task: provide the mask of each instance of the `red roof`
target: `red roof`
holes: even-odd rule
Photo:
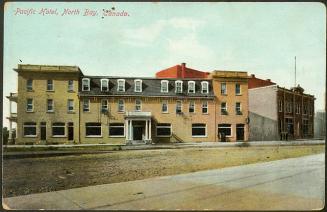
[[[248,79],[248,89],[267,86],[274,85],[275,85],[277,84],[273,82],[272,83],[270,79],[263,80],[263,79],[256,78],[254,74],[253,75],[252,73],[251,78]]]
[[[208,78],[209,74],[210,74],[209,72],[205,72],[189,68],[187,68],[185,63],[180,64],[182,65],[176,65],[172,67],[159,71],[156,74],[156,78]]]

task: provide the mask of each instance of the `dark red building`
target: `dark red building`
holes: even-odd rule
[[[176,65],[172,67],[162,70],[156,73],[156,78],[208,78],[210,74],[209,72],[205,72],[193,69],[186,67],[186,63],[182,63],[181,65]]]

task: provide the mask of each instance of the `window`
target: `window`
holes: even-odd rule
[[[136,99],[135,102],[135,111],[141,111],[141,100],[140,99]]]
[[[47,99],[47,112],[53,112],[54,110],[54,103],[53,99]]]
[[[121,92],[125,92],[125,80],[123,79],[119,79],[117,80],[118,86],[117,87],[117,91]]]
[[[282,100],[279,100],[279,112],[282,112],[283,110],[283,104]]]
[[[25,122],[23,125],[23,129],[24,137],[36,137],[36,123],[34,122]]]
[[[296,114],[300,114],[301,112],[301,107],[299,103],[297,103],[296,106]]]
[[[68,80],[68,91],[73,91],[74,89],[74,81],[72,80]]]
[[[107,79],[101,79],[101,91],[109,91],[109,85],[108,84],[109,80]]]
[[[209,91],[208,86],[208,82],[206,81],[202,81],[201,84],[202,89],[201,92],[204,93],[208,93]]]
[[[54,90],[53,81],[54,80],[47,80],[47,91],[53,91]]]
[[[223,95],[227,95],[227,88],[226,83],[221,83],[221,94]]]
[[[182,86],[183,82],[179,80],[175,82],[175,92],[178,93],[182,93]]]
[[[89,112],[90,110],[90,100],[88,99],[83,99],[83,112]]]
[[[156,127],[156,136],[159,137],[170,137],[171,135],[171,124],[169,123],[158,123]]]
[[[68,99],[67,107],[68,111],[69,112],[73,112],[74,110],[74,100],[72,99]]]
[[[168,102],[167,101],[163,101],[162,104],[162,113],[168,113]]]
[[[134,90],[136,92],[142,92],[142,80],[138,79],[139,80],[134,80],[135,87]]]
[[[126,136],[124,134],[125,131],[124,128],[124,124],[122,123],[110,123],[109,126],[109,136],[112,137],[122,137]]]
[[[303,109],[303,114],[307,115],[305,114],[307,114],[307,106],[308,105],[304,104]]]
[[[108,100],[104,99],[102,99],[101,102],[101,112],[103,113],[108,112]]]
[[[188,93],[195,93],[195,82],[193,81],[188,81]]]
[[[118,112],[124,112],[125,108],[124,107],[124,100],[120,99],[118,101]]]
[[[223,115],[227,115],[228,114],[227,109],[227,103],[226,102],[222,102],[221,105],[221,114]]]
[[[166,93],[168,92],[168,80],[162,80],[161,83],[161,92]]]
[[[179,99],[177,102],[176,100],[176,112],[177,114],[182,113],[182,103]]]
[[[85,125],[86,137],[101,137],[102,135],[101,123],[86,123]]]
[[[240,102],[236,102],[235,107],[236,116],[237,115],[242,115],[241,108],[241,103]]]
[[[32,91],[33,89],[33,80],[32,79],[28,79],[26,83],[26,87],[27,91]]]
[[[30,99],[27,99],[26,111],[29,112],[33,112],[33,99],[29,98]]]
[[[202,113],[204,114],[208,114],[208,103],[209,102],[205,101],[203,102],[202,103]]]
[[[235,86],[235,94],[237,95],[241,95],[241,88],[240,84],[236,83]]]
[[[190,101],[189,104],[189,113],[195,113],[195,102],[194,101]]]
[[[55,137],[64,137],[65,135],[65,123],[53,123],[52,126],[52,136]]]
[[[229,137],[227,136],[231,136],[231,124],[218,124],[218,134],[219,138],[220,138],[225,135],[225,136]]]
[[[90,91],[90,79],[88,78],[83,78],[82,81],[82,91]]]
[[[192,137],[205,137],[206,135],[206,124],[192,124]]]

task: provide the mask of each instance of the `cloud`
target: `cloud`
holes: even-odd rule
[[[137,47],[141,47],[148,46],[152,44],[159,39],[161,35],[165,36],[163,32],[168,29],[179,30],[183,30],[188,31],[195,32],[197,28],[205,23],[202,21],[184,17],[182,18],[177,18],[165,19],[159,20],[149,25],[137,28],[131,29],[127,29],[123,30],[123,36],[122,43],[130,45]]]

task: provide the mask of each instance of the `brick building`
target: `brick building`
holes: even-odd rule
[[[155,78],[133,77],[94,76],[84,75],[78,67],[74,66],[19,65],[15,70],[18,74],[18,93],[13,94],[8,97],[10,101],[17,102],[17,114],[10,113],[9,120],[17,122],[16,143],[23,144],[87,143],[101,143],[124,144],[136,143],[183,142],[221,141],[223,136],[227,141],[248,140],[248,77],[246,72],[221,71],[203,72],[188,68],[183,64],[158,72]]]
[[[314,101],[315,99],[313,95],[305,94],[304,89],[299,86],[288,89],[280,87],[270,80],[264,80],[256,78],[255,75],[251,75],[249,82],[249,106],[250,128],[249,140],[272,140],[287,139],[291,139],[312,138],[314,130]]]

